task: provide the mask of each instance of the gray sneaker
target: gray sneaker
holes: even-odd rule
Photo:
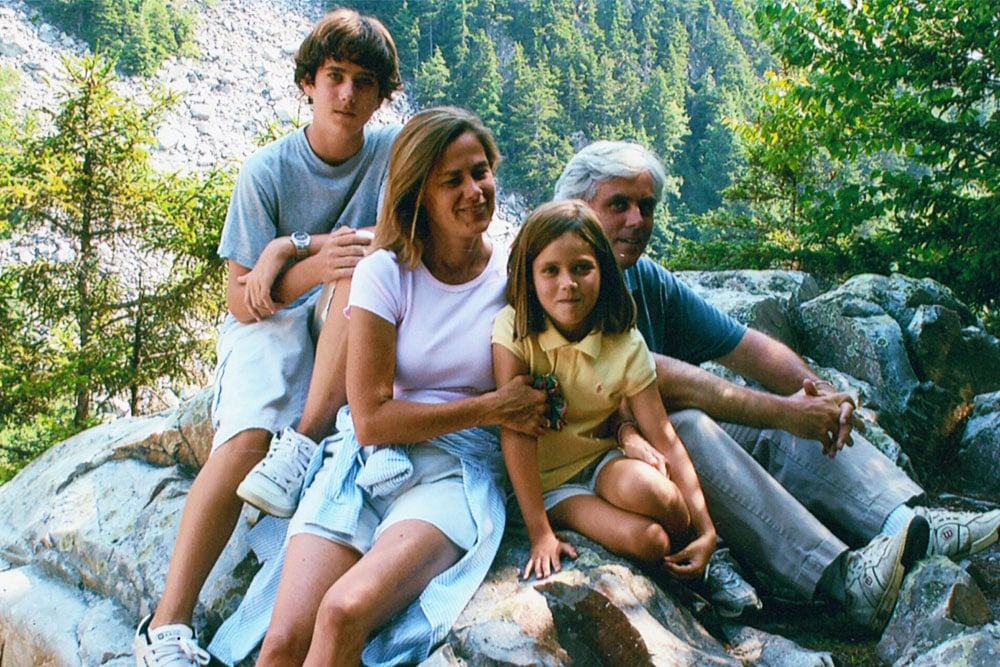
[[[930,525],[930,541],[926,555],[941,555],[953,558],[958,558],[974,554],[990,546],[998,541],[1000,525],[1000,509],[982,513],[921,507],[914,510],[917,515],[924,517]]]
[[[291,517],[297,506],[309,461],[317,446],[311,439],[288,427],[273,438],[268,452],[264,459],[257,464],[240,484],[237,489],[237,495],[246,502],[266,513],[278,517]]]
[[[210,655],[198,646],[194,630],[185,624],[170,624],[150,630],[149,626],[152,616],[148,616],[140,622],[134,638],[133,647],[137,667],[195,667],[210,664]]]
[[[755,589],[743,577],[738,564],[731,555],[728,548],[719,548],[711,556],[705,575],[705,585],[709,600],[717,614],[725,618],[737,618],[749,609],[759,610],[763,607]]]
[[[853,622],[877,634],[881,633],[887,624],[895,607],[904,575],[907,569],[925,555],[929,539],[929,525],[922,516],[914,516],[906,527],[895,535],[877,535],[865,547],[849,552],[845,576],[845,610]]]

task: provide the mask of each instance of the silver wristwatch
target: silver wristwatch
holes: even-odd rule
[[[302,231],[296,231],[291,234],[290,239],[292,244],[295,249],[296,254],[295,256],[296,260],[301,260],[309,256],[309,251],[311,244],[311,235]]]

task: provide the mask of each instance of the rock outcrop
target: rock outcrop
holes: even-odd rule
[[[122,419],[91,429],[53,447],[0,489],[0,660],[3,665],[128,665],[133,625],[159,598],[187,489],[211,442],[208,389],[174,410],[149,417]],[[819,372],[868,402],[869,435],[905,464],[905,451],[963,461],[962,471],[984,470],[975,490],[995,496],[999,410],[996,388],[997,344],[942,285],[900,276],[863,276],[822,295],[812,278],[799,272],[680,273],[680,277],[721,308],[812,355]],[[517,573],[528,549],[524,535],[510,534],[488,578],[463,613],[445,644],[426,663],[430,665],[602,665],[831,665],[830,653],[806,650],[776,633],[721,621],[692,590],[648,574],[581,537],[569,534],[581,557],[549,580],[520,582]],[[928,560],[909,575],[896,613],[877,650],[882,659],[897,665],[964,664],[957,656],[979,656],[971,664],[991,664],[1000,649],[996,619],[1000,587],[998,548],[957,564],[943,559]],[[257,566],[246,539],[251,516],[248,512],[204,590],[195,621],[206,639],[237,603]],[[930,396],[938,407],[923,408],[924,437],[912,438],[913,427],[900,428]],[[911,326],[929,312],[960,327]],[[770,628],[767,601],[757,627]],[[952,489],[968,490],[960,478],[950,477]],[[965,413],[973,418],[954,422],[953,415]],[[973,506],[992,505],[981,497]]]

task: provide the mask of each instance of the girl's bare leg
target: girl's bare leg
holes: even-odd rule
[[[554,528],[566,528],[576,531],[597,542],[616,554],[648,563],[658,563],[671,551],[671,539],[660,523],[647,517],[617,507],[598,496],[590,495],[577,495],[564,500],[547,513]]]
[[[615,506],[656,520],[672,535],[684,534],[692,524],[689,509],[681,491],[673,482],[647,463],[635,459],[619,458],[610,462],[602,469],[596,485],[596,490],[599,495]]]

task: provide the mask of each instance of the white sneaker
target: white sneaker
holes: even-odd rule
[[[256,465],[237,488],[237,495],[246,502],[264,512],[277,517],[291,517],[297,506],[309,461],[317,446],[311,439],[290,428],[286,428],[272,439],[269,450],[265,458]]]
[[[198,646],[194,630],[185,624],[173,624],[161,626],[152,630],[148,628],[152,616],[149,615],[141,621],[136,631],[133,646],[137,667],[194,667],[210,664],[210,655]]]
[[[977,553],[997,542],[1000,537],[1000,509],[982,513],[931,508],[918,507],[913,511],[927,520],[930,525],[931,535],[927,555],[942,555],[952,558],[959,558]]]
[[[918,515],[913,517],[905,528],[895,535],[877,535],[865,547],[849,552],[845,577],[845,609],[849,617],[859,625],[877,634],[882,632],[894,611],[905,572],[925,554],[929,540],[929,526],[924,518]]]
[[[738,565],[731,555],[728,548],[718,548],[711,557],[705,575],[705,584],[710,602],[718,614],[725,618],[737,618],[750,609],[761,610],[762,603],[754,587],[744,579]]]

